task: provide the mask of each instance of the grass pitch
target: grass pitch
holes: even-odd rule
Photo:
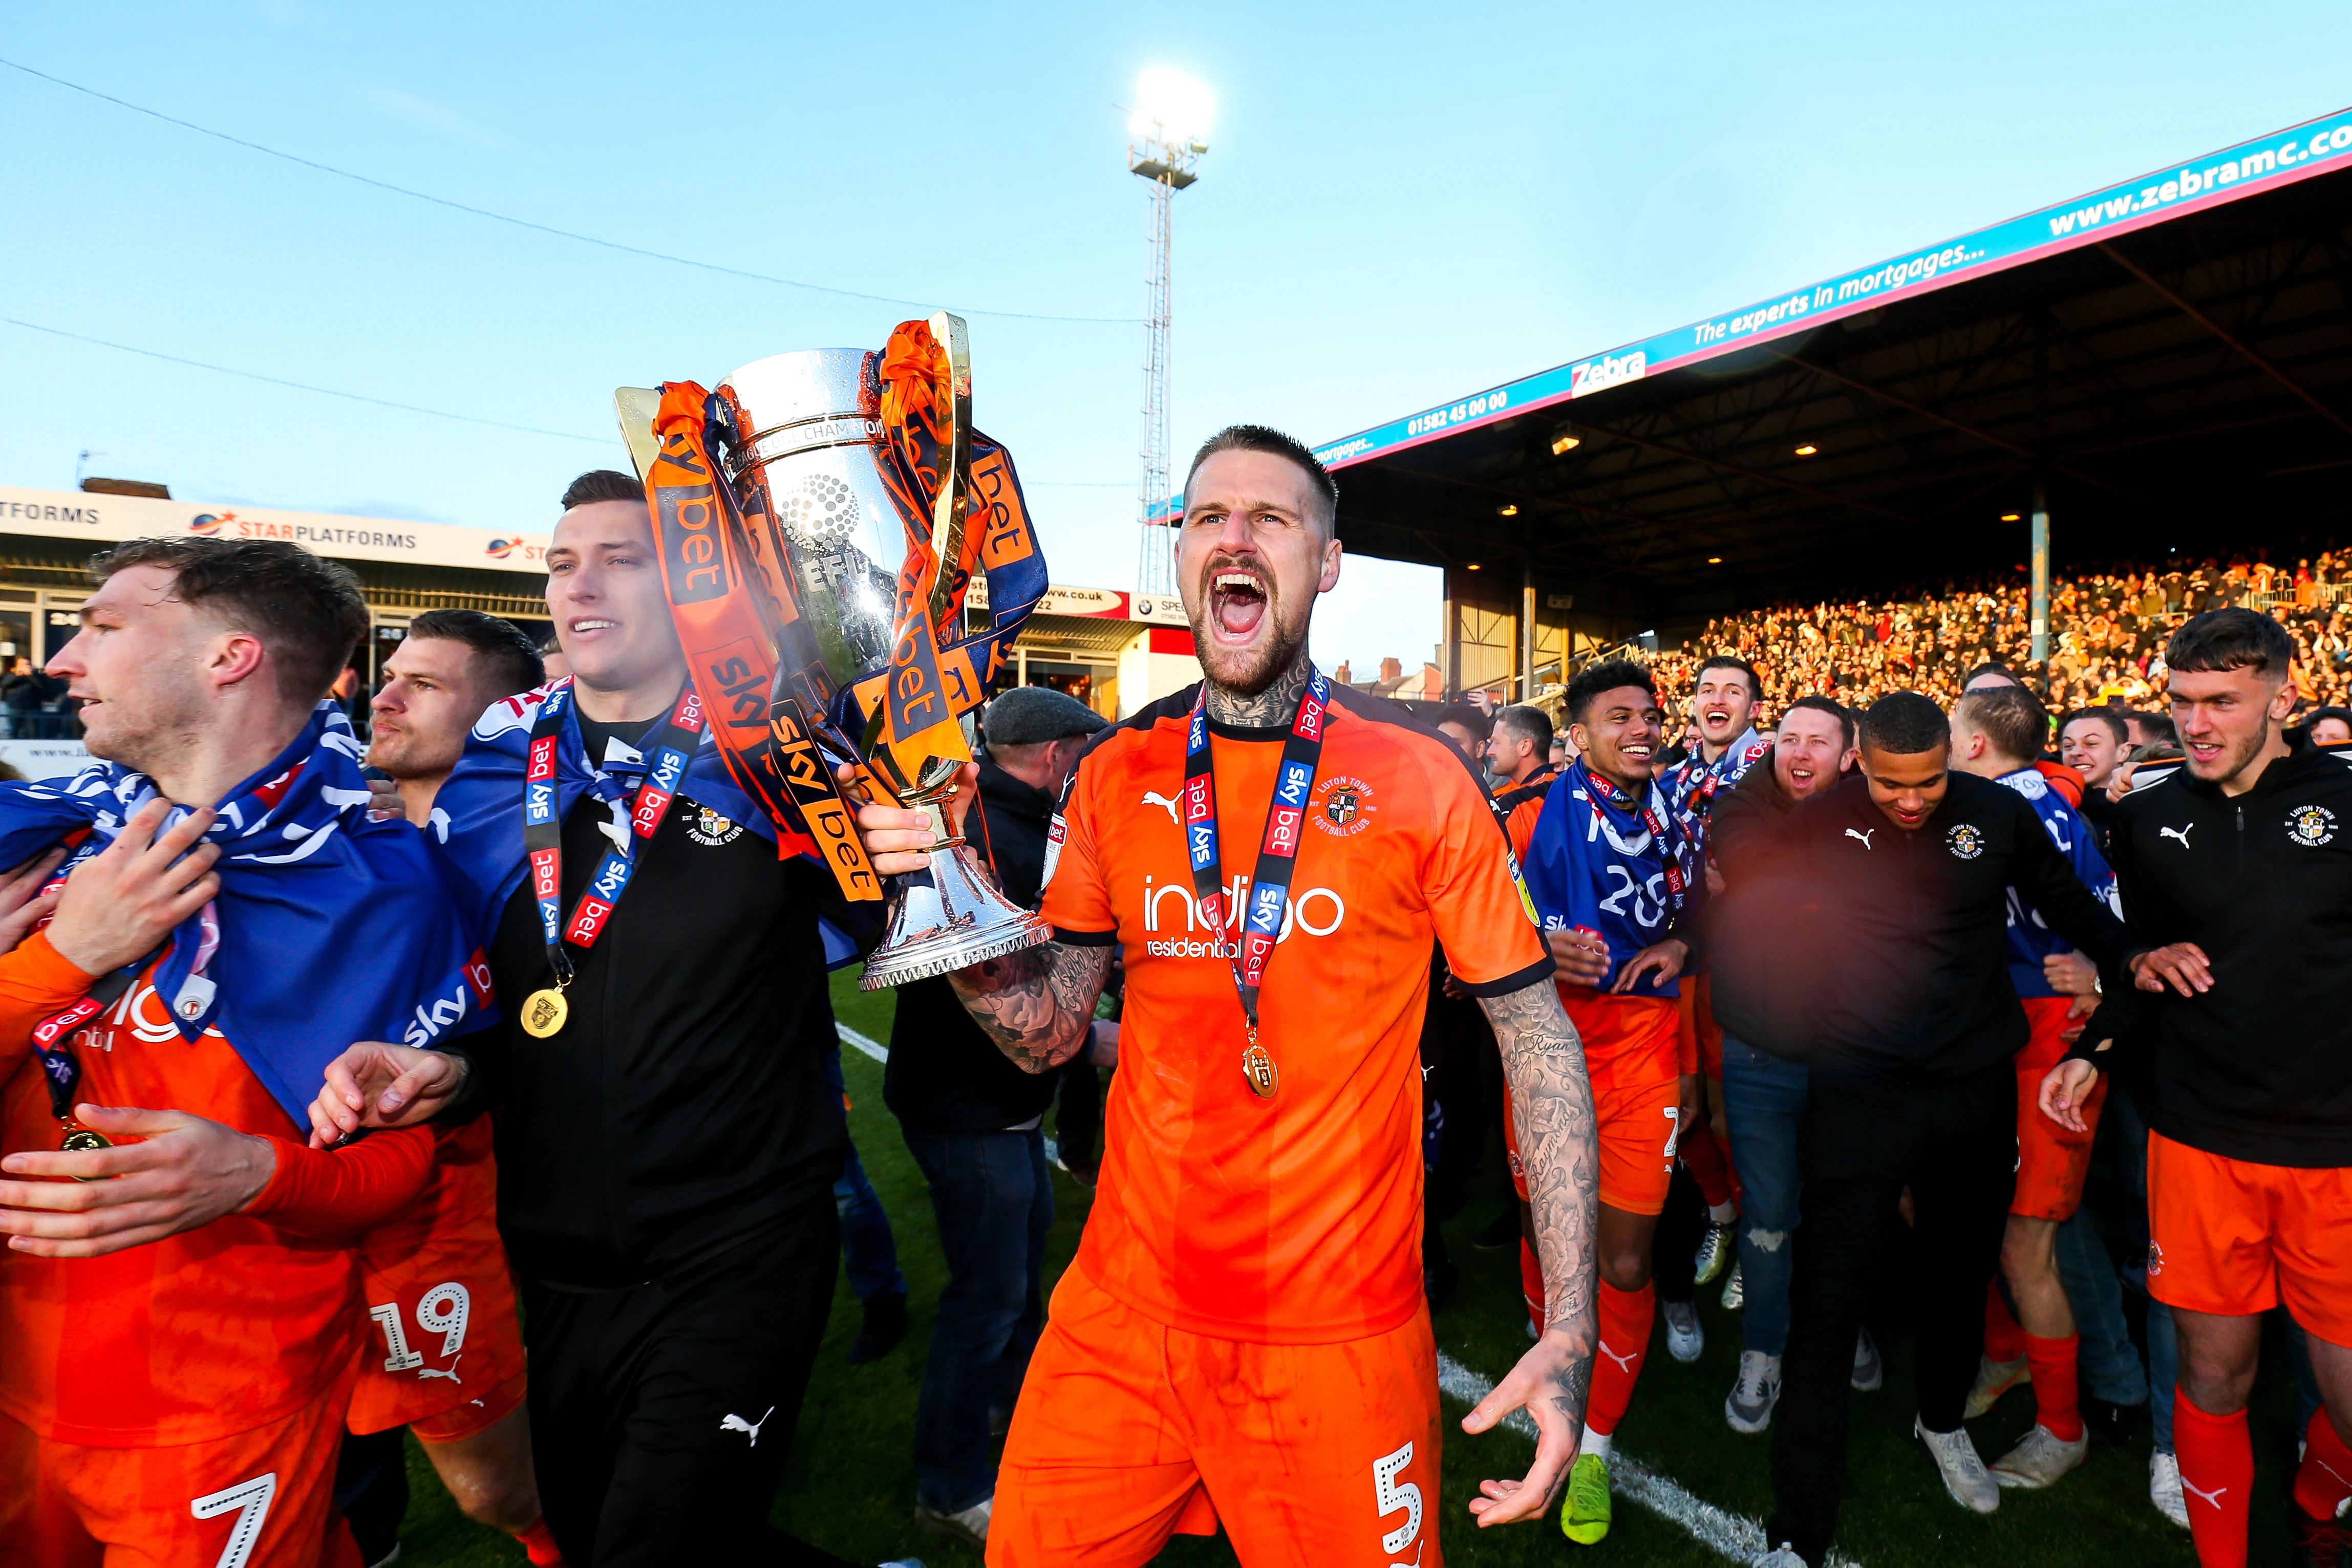
[[[912,1554],[934,1568],[980,1568],[981,1553],[914,1530],[913,1424],[926,1340],[945,1273],[924,1183],[882,1099],[880,1064],[845,1050],[852,1138],[890,1215],[911,1296],[908,1339],[882,1361],[853,1370],[844,1359],[860,1316],[845,1281],[840,1286],[773,1516],[778,1524],[835,1553],[865,1564]],[[1888,1374],[1881,1392],[1853,1396],[1848,1486],[1838,1547],[1865,1568],[2108,1568],[2119,1564],[2194,1568],[2189,1536],[2162,1520],[2147,1500],[2147,1437],[2130,1450],[2095,1449],[2085,1466],[2047,1493],[2004,1491],[2000,1511],[1982,1520],[1951,1503],[1910,1434],[1910,1335],[1899,1320],[1874,1322]],[[1736,1373],[1739,1347],[1737,1318],[1716,1305],[1717,1288],[1699,1291],[1708,1344],[1696,1364],[1678,1364],[1664,1353],[1663,1323],[1618,1445],[1708,1503],[1760,1520],[1771,1511],[1768,1435],[1743,1438],[1727,1429],[1720,1407]],[[1612,1536],[1597,1548],[1572,1547],[1549,1521],[1477,1531],[1465,1511],[1481,1476],[1521,1475],[1533,1451],[1528,1441],[1502,1430],[1473,1438],[1453,1430],[1446,1445],[1439,1519],[1446,1557],[1455,1564],[1718,1568],[1725,1562],[1675,1524],[1619,1498]],[[1447,1237],[1463,1278],[1435,1323],[1439,1348],[1490,1379],[1505,1374],[1526,1346],[1515,1254],[1473,1249],[1471,1239],[1509,1196],[1495,1150]],[[2253,1414],[2257,1464],[2252,1561],[2284,1561],[2286,1489],[2294,1465],[2293,1393],[2281,1344],[2268,1343]],[[413,1440],[403,1563],[432,1568],[525,1563],[519,1546],[458,1514]],[[1074,1252],[1091,1196],[1057,1173],[1048,1286]],[[890,994],[860,994],[845,975],[835,978],[833,1000],[841,1021],[877,1040],[889,1036]],[[2021,1388],[1971,1428],[1989,1463],[2032,1423],[2032,1395]],[[1159,1561],[1176,1568],[1234,1564],[1223,1541],[1179,1538]]]

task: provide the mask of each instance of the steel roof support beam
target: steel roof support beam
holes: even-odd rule
[[[2112,245],[2102,242],[2098,248],[2185,316],[2241,355],[2247,361],[2347,434],[2352,434],[2352,423],[2209,316],[2152,276]]]

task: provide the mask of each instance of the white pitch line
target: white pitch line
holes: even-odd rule
[[[1711,1505],[1618,1449],[1610,1458],[1613,1490],[1684,1529],[1690,1536],[1733,1563],[1749,1564],[1767,1549],[1762,1523]],[[1441,1392],[1474,1406],[1491,1393],[1494,1383],[1441,1352],[1437,1359]],[[1535,1424],[1523,1407],[1507,1414],[1500,1425],[1534,1442],[1538,1436]],[[1840,1552],[1831,1554],[1830,1568],[1861,1568]]]
[[[887,1063],[888,1057],[887,1048],[849,1027],[836,1022],[836,1030],[841,1041],[879,1062]]]

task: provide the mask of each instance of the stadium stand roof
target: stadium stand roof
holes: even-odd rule
[[[1555,606],[1567,596],[1626,628],[1687,624],[1738,605],[1876,590],[2025,561],[2028,514],[2037,476],[2044,484],[2060,557],[2091,562],[2345,532],[2352,465],[2352,110],[1397,420],[1317,449],[1339,474],[1341,534],[1351,552],[1448,566],[1449,601],[1475,561],[1494,589],[1517,589],[1524,571]]]

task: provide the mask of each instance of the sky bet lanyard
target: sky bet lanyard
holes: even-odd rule
[[[558,756],[562,728],[572,704],[572,685],[568,680],[557,685],[543,701],[532,731],[525,775],[524,841],[554,986],[537,990],[525,999],[520,1019],[524,1031],[539,1040],[559,1033],[569,1016],[564,994],[574,976],[566,943],[584,950],[593,946],[634,873],[636,840],[650,840],[667,815],[705,727],[702,711],[693,685],[688,685],[651,745],[647,769],[629,805],[634,835],[607,852],[566,922],[561,914],[562,823],[558,810]],[[606,778],[599,759],[588,759],[598,779]]]
[[[1321,751],[1329,694],[1327,679],[1310,664],[1309,678],[1285,746],[1236,947],[1226,950],[1247,1030],[1242,1071],[1254,1093],[1269,1099],[1278,1089],[1278,1073],[1271,1056],[1259,1043],[1258,998],[1267,965],[1280,935],[1307,805]],[[1226,931],[1217,812],[1204,683],[1192,708],[1188,733],[1183,815],[1195,895],[1202,919],[1214,934]]]
[[[1587,768],[1580,758],[1572,767],[1583,776],[1593,820],[1593,837],[1600,837],[1607,826],[1602,802],[1639,816],[1658,851],[1668,894],[1665,902],[1669,922],[1683,910],[1687,897],[1687,884],[1675,849],[1667,836],[1664,815],[1655,805],[1663,797],[1654,779],[1645,799],[1638,800]]]

